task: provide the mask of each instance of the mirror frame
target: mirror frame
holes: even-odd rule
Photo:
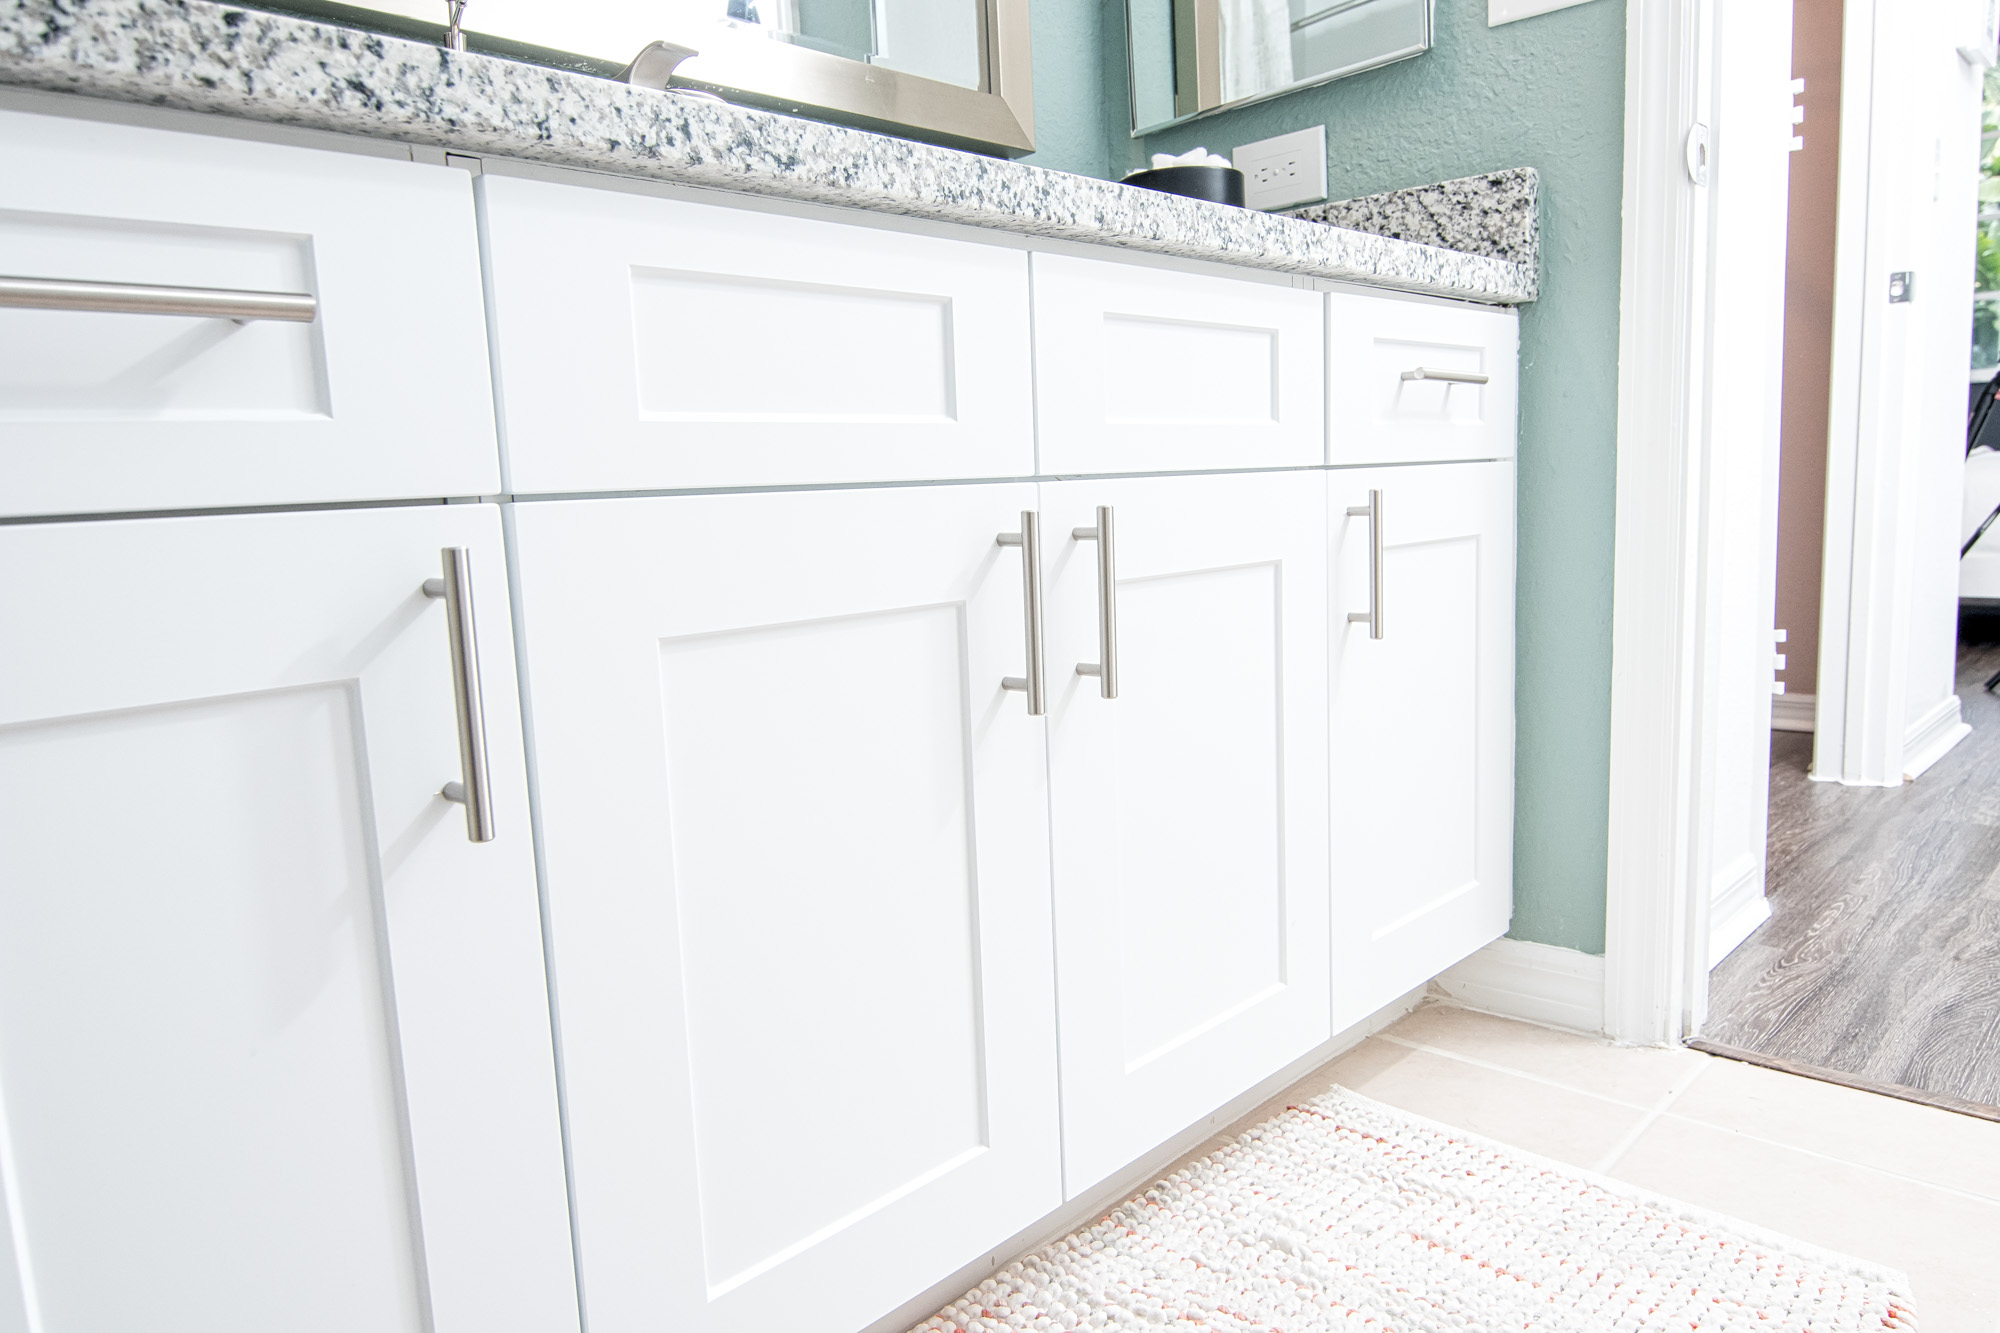
[[[760,34],[717,29],[699,34],[662,34],[699,51],[676,69],[674,85],[708,89],[734,102],[928,140],[949,146],[1012,157],[1035,151],[1030,0],[975,0],[980,9],[982,88],[968,88],[832,54]]]
[[[1424,0],[1424,37],[1421,43],[1295,81],[1282,87],[1226,102],[1221,101],[1221,0],[1172,0],[1172,26],[1174,34],[1174,117],[1140,127],[1136,98],[1128,94],[1132,138],[1138,138],[1218,112],[1245,106],[1414,57],[1430,50],[1435,40],[1435,0]],[[1128,90],[1136,90],[1138,82],[1130,11],[1135,0],[1124,0]]]
[[[981,88],[968,88],[812,49],[751,30],[733,31],[722,23],[685,24],[668,17],[655,28],[651,20],[634,20],[620,26],[630,47],[578,50],[566,45],[559,26],[501,34],[481,27],[486,11],[474,0],[463,17],[465,50],[618,80],[647,41],[660,40],[696,50],[674,71],[672,86],[709,90],[729,102],[987,154],[1014,157],[1035,151],[1030,0],[976,0]],[[438,0],[255,0],[255,8],[438,44],[449,44],[449,29],[429,17],[446,7]]]

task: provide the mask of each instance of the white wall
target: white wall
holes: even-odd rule
[[[1913,537],[1908,580],[1911,615],[1904,723],[1914,726],[1954,692],[1964,447],[1980,127],[1981,75],[1961,61],[1955,48],[1975,28],[1981,6],[1975,3],[1898,6],[1898,24],[1910,27],[1908,57],[1921,98],[1911,109],[1909,181],[1911,266],[1920,276],[1912,311],[1911,394],[1917,413],[1909,463]]]
[[[1704,460],[1711,560],[1718,566],[1704,581],[1713,600],[1704,645],[1716,683],[1711,717],[1702,721],[1704,779],[1714,796],[1699,855],[1710,885],[1709,963],[1717,962],[1768,916],[1764,892],[1773,670],[1772,633],[1775,595],[1791,100],[1792,0],[1731,0],[1715,7],[1711,183],[1709,193],[1709,304],[1714,318],[1707,351]]]
[[[1940,719],[1956,725],[1953,697],[1957,571],[1981,74],[1956,53],[1979,40],[1982,0],[1942,0],[1915,6],[1899,0],[1849,0],[1845,25],[1839,215],[1817,739],[1813,775],[1854,785],[1897,785]],[[1915,273],[1914,300],[1896,305],[1888,300],[1892,272]]]

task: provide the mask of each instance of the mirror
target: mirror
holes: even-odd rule
[[[696,52],[671,68],[675,86],[718,93],[729,101],[982,152],[1015,156],[1034,151],[1032,50],[1029,0],[463,0],[285,0],[286,11],[325,14],[349,23],[370,12],[414,22],[385,30],[438,41],[434,24],[458,11],[470,50],[617,77],[648,44],[658,42]]]
[[[716,16],[735,26],[837,56],[972,89],[980,89],[985,81],[980,0],[715,0]]]
[[[1429,49],[1432,38],[1432,0],[1125,0],[1134,136],[1231,106],[1237,106],[1414,56]]]

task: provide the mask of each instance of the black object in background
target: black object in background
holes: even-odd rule
[[[1968,457],[1974,449],[1983,447],[2000,451],[2000,412],[1994,412],[1996,396],[2000,396],[2000,373],[1992,379],[1972,386],[1968,420],[1966,450]]]
[[[1235,168],[1203,165],[1182,165],[1138,171],[1124,177],[1122,183],[1152,190],[1241,207],[1246,205],[1246,179],[1243,172]]]

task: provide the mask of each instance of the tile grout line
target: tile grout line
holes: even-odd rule
[[[1374,1038],[1409,1049],[1444,1057],[1493,1072],[1505,1074],[1544,1086],[1597,1100],[1627,1109],[1643,1112],[1654,1112],[1658,1107],[1634,1102],[1578,1087],[1526,1071],[1385,1033],[1380,1033]]]
[[[1905,1183],[1931,1189],[2000,1209],[2000,1196],[1981,1194],[1908,1174],[1708,1121],[1694,1116],[1671,1112],[1671,1107],[1717,1057],[1706,1057],[1651,1107],[1581,1088],[1526,1071],[1383,1032],[1371,1039],[1430,1054],[1627,1109],[1642,1111],[1645,1118],[1596,1166],[1587,1169],[1606,1176],[1646,1131],[1662,1119],[1671,1119],[1826,1161],[1851,1167]]]
[[[1683,1114],[1669,1113],[1663,1109],[1659,1117],[1738,1137],[1763,1146],[1778,1148],[1820,1160],[1850,1167],[1904,1183],[1948,1194],[2000,1210],[2000,1196],[1978,1193],[1888,1168],[1750,1132]]]
[[[1598,1174],[1609,1175],[1616,1165],[1637,1143],[1644,1134],[1666,1115],[1669,1109],[1709,1068],[1709,1062],[1705,1060],[1694,1066],[1674,1083],[1664,1096],[1593,1168]]]

